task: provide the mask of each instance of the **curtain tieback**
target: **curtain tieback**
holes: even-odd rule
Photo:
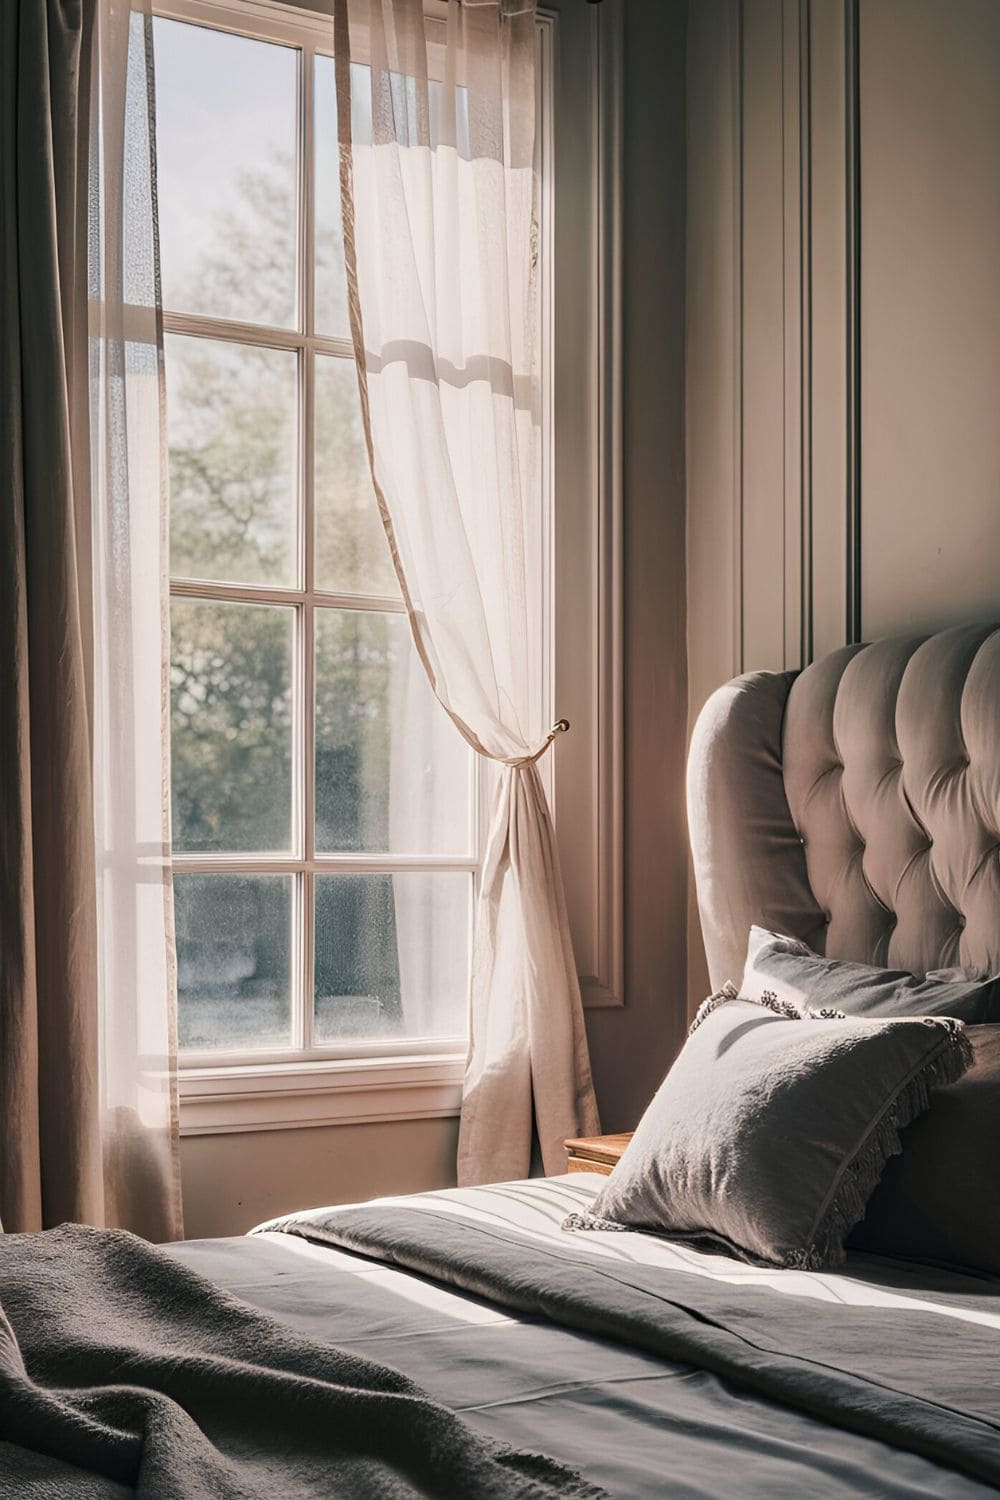
[[[564,718],[560,718],[552,727],[538,748],[532,753],[524,757],[505,759],[502,763],[516,769],[524,768],[537,762],[553,742],[558,735],[570,730],[570,722]]]

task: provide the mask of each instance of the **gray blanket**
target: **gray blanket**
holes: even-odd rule
[[[0,1235],[0,1495],[81,1499],[134,1493],[159,1500],[229,1500],[236,1497],[346,1497],[350,1500],[480,1496],[514,1500],[599,1496],[575,1474],[546,1458],[499,1448],[482,1439],[402,1376],[382,1365],[296,1335],[144,1242],[123,1232],[67,1226],[41,1234]]]
[[[1000,1368],[998,1330],[963,1314],[998,1311],[998,1299],[985,1286],[956,1276],[935,1296],[946,1316],[930,1310],[918,1284],[908,1287],[911,1297],[888,1298],[879,1306],[824,1302],[631,1261],[626,1254],[601,1260],[588,1253],[585,1235],[544,1242],[497,1224],[474,1222],[435,1208],[432,1194],[422,1202],[308,1212],[262,1226],[377,1257],[527,1314],[540,1315],[571,1328],[614,1339],[711,1372],[749,1391],[824,1421],[916,1453],[1000,1488]]]

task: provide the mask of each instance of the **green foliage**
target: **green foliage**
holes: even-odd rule
[[[172,731],[174,847],[180,850],[251,851],[289,849],[291,833],[291,612],[286,609],[176,599],[172,606]]]
[[[173,334],[166,341],[170,433],[171,571],[174,575],[244,583],[289,584],[294,582],[296,450],[296,356],[287,352]]]

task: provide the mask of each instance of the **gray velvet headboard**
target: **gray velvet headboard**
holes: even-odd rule
[[[704,707],[694,731],[688,769],[688,802],[692,853],[707,957],[713,987],[742,974],[749,926],[753,923],[800,937],[821,953],[920,972],[961,962],[1000,971],[1000,626],[961,626],[926,638],[881,640],[836,651],[799,673],[750,672],[717,691]]]

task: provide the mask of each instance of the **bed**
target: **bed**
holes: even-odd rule
[[[78,1227],[0,1240],[0,1296],[29,1367],[81,1386],[92,1368],[127,1387],[147,1368],[196,1421],[202,1408],[225,1435],[266,1424],[288,1395],[290,1412],[257,1469],[242,1452],[185,1469],[192,1433],[171,1436],[162,1405],[144,1407],[144,1439],[118,1464],[79,1461],[79,1402],[67,1428],[49,1393],[29,1392],[0,1328],[0,1491],[35,1495],[269,1494],[276,1474],[283,1494],[669,1496],[975,1497],[1000,1490],[1000,1278],[940,1264],[853,1253],[838,1271],[774,1270],[642,1232],[567,1234],[566,1217],[586,1212],[607,1179],[577,1171],[570,1175],[305,1211],[262,1226],[246,1238],[186,1242],[159,1250]],[[752,923],[800,937],[822,954],[923,971],[958,962],[1000,971],[1000,630],[965,626],[924,640],[888,641],[838,651],[799,674],[751,673],[719,691],[704,710],[693,740],[689,785],[693,857],[713,985],[739,974]],[[330,1456],[369,1420],[391,1450],[401,1406],[414,1414],[398,1428],[403,1447],[426,1420],[439,1444],[379,1470],[360,1460],[342,1471]],[[100,1456],[107,1411],[95,1407],[86,1436]],[[319,1470],[299,1465],[299,1447],[316,1441]],[[341,1406],[322,1404],[320,1378],[338,1389]],[[245,1382],[238,1402],[218,1393],[236,1375]],[[366,1361],[391,1373],[377,1392]],[[345,1382],[357,1413],[342,1424]],[[277,1364],[285,1387],[260,1372]],[[465,1451],[465,1431],[485,1446]],[[393,1371],[416,1383],[393,1387]]]

